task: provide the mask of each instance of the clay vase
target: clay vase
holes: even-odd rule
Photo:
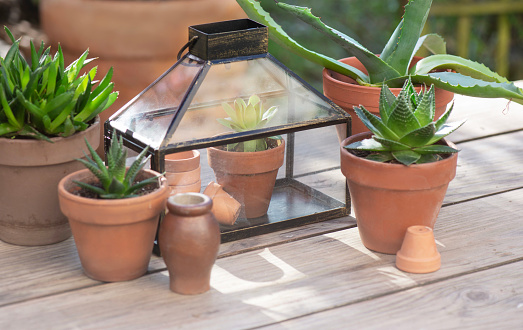
[[[58,191],[61,210],[68,218],[82,266],[86,275],[93,279],[107,282],[124,281],[135,279],[146,273],[149,264],[154,242],[160,214],[164,211],[169,192],[166,178],[159,178],[158,188],[152,192],[138,197],[119,199],[94,199],[79,196],[73,192],[81,190],[72,180],[92,183],[97,180],[89,170],[85,169],[71,174],[63,178],[58,185]],[[137,180],[142,180],[159,174],[153,170],[143,170],[137,175]]]
[[[188,192],[195,192],[199,193],[201,189],[201,181],[200,176],[201,172],[200,163],[200,153],[196,150],[191,150],[165,155],[165,176],[171,191],[171,195]]]
[[[322,73],[323,79],[323,89],[324,95],[352,116],[352,135],[369,131],[356,114],[353,107],[363,105],[367,110],[379,117],[379,99],[381,87],[371,87],[358,85],[352,78],[335,72],[325,68]],[[436,113],[435,117],[438,118],[446,111],[447,105],[454,98],[454,93],[441,89],[435,88],[436,109]],[[353,57],[341,59],[339,61],[354,67],[367,74],[367,71],[357,58]],[[390,88],[391,92],[397,96],[402,88]],[[411,66],[423,58],[420,57],[415,57],[412,61]],[[415,88],[419,93],[421,86]]]
[[[170,289],[174,292],[189,295],[204,293],[210,289],[210,281],[211,271],[218,253],[220,242],[220,233],[219,226],[211,212],[212,206],[212,201],[208,196],[197,193],[184,193],[168,197],[167,206],[169,211],[161,223],[159,233],[159,241],[160,249],[170,276]]]
[[[30,246],[51,244],[63,241],[71,236],[71,232],[67,219],[60,210],[56,188],[60,180],[66,175],[84,168],[82,164],[74,159],[84,157],[83,151],[88,153],[85,143],[85,138],[94,148],[99,145],[100,120],[97,116],[95,122],[86,130],[65,138],[60,137],[52,138],[53,144],[46,141],[27,139],[16,139],[0,138],[0,239],[5,242],[18,245]]]
[[[283,165],[285,148],[284,140],[282,139],[278,146],[263,151],[251,152],[232,152],[212,147],[207,149],[208,161],[209,165],[214,171],[217,183],[221,185],[225,191],[243,205],[240,216],[247,218],[255,218],[263,216],[267,213],[276,179],[279,168]]]
[[[213,202],[212,212],[216,219],[220,224],[233,225],[239,217],[241,209],[241,204],[237,201],[225,191],[224,191],[222,186],[214,182],[210,182],[205,189],[203,193],[211,198]]]
[[[433,232],[431,228],[424,226],[412,226],[407,229],[401,248],[397,253],[396,258],[396,264],[397,268],[403,271],[413,273],[428,273],[433,272],[439,269],[441,265],[441,256],[437,249]]]
[[[381,163],[354,156],[342,146],[371,137],[371,133],[360,133],[344,140],[341,145],[341,171],[346,178],[361,240],[368,249],[379,252],[390,254],[394,254],[399,250],[408,227],[415,225],[421,225],[433,228],[440,210],[448,185],[455,176],[457,163],[457,152],[440,161],[426,164],[415,164],[408,166],[400,164]],[[453,143],[445,142],[450,146],[456,148]]]

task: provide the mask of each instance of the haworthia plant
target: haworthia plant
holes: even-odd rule
[[[416,163],[422,163],[433,162],[441,159],[441,154],[454,153],[459,151],[446,145],[434,144],[460,127],[465,122],[446,123],[452,110],[453,105],[436,121],[434,121],[435,111],[435,95],[433,86],[427,91],[423,89],[417,94],[411,81],[407,79],[397,99],[387,86],[383,85],[381,90],[379,108],[380,117],[369,112],[363,106],[354,108],[357,115],[373,134],[372,138],[352,143],[344,148],[351,150],[361,150],[370,152],[366,158],[371,160],[383,162],[394,160],[407,166]]]
[[[416,84],[434,85],[442,89],[469,96],[495,98],[502,97],[523,104],[523,91],[505,78],[492,71],[482,64],[456,56],[446,54],[446,48],[443,38],[435,34],[420,36],[430,10],[432,0],[410,0],[406,6],[403,18],[396,28],[378,57],[373,53],[349,36],[325,24],[317,17],[313,15],[310,8],[295,6],[278,2],[278,6],[287,13],[298,18],[334,41],[363,64],[368,73],[366,74],[359,70],[320,53],[306,48],[293,39],[270,15],[257,0],[236,0],[250,18],[268,27],[270,39],[282,47],[326,68],[352,78],[362,85],[375,86],[401,87],[409,77]],[[409,69],[413,57],[423,45],[434,54],[423,59]]]
[[[80,75],[81,71],[92,59],[87,59],[88,51],[86,51],[69,66],[65,67],[63,54],[59,45],[56,55],[51,56],[49,47],[45,49],[43,41],[37,51],[32,41],[30,42],[31,56],[29,63],[24,57],[20,49],[20,40],[16,40],[6,26],[6,32],[12,41],[12,45],[4,58],[0,57],[0,103],[2,111],[0,111],[0,137],[15,138],[19,136],[52,141],[48,138],[56,136],[67,137],[79,131],[85,130],[96,116],[113,104],[117,97],[118,93],[113,91],[114,85],[111,81],[113,72],[111,68],[100,82],[96,86],[95,77],[98,68],[93,68],[87,73]]]

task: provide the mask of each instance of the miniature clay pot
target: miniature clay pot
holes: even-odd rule
[[[200,152],[197,150],[191,150],[165,155],[165,171],[170,173],[185,172],[197,169],[200,165]]]
[[[89,170],[85,169],[71,174],[62,179],[58,186],[58,191],[61,210],[68,217],[80,260],[86,275],[94,279],[107,282],[124,281],[135,279],[146,273],[149,263],[155,239],[160,213],[164,211],[169,189],[165,178],[159,178],[158,189],[148,194],[137,197],[121,199],[94,199],[79,196],[73,192],[81,189],[72,180],[91,183],[97,180]],[[137,180],[142,180],[159,174],[153,170],[143,170],[137,175]]]
[[[168,186],[176,186],[181,185],[181,186],[193,184],[200,180],[200,166],[196,167],[198,168],[192,170],[181,172],[170,172],[166,170],[165,176],[168,182]]]
[[[407,230],[401,249],[397,252],[396,259],[396,264],[397,268],[403,271],[413,273],[429,273],[438,270],[441,266],[441,257],[437,249],[432,228],[425,226],[410,226]]]
[[[367,110],[379,117],[379,98],[382,87],[371,87],[359,85],[352,78],[335,72],[325,68],[322,73],[323,79],[323,87],[324,95],[350,114],[352,118],[352,135],[369,131],[355,113],[353,107],[363,105]],[[454,97],[454,93],[438,88],[435,89],[436,107],[436,118],[438,118],[446,111],[447,105]],[[365,68],[356,57],[351,57],[338,60],[339,61],[354,67],[366,74],[367,70]],[[391,92],[397,96],[402,88],[390,88]],[[411,66],[421,60],[421,57],[414,57],[412,61]],[[420,91],[421,86],[417,86],[415,90]]]
[[[201,189],[201,184],[200,175],[201,171],[200,162],[200,153],[196,150],[191,150],[167,155],[165,157],[165,175],[171,190],[171,195],[188,192],[195,192],[199,193]]]
[[[356,217],[358,229],[363,243],[368,249],[383,253],[394,254],[400,249],[407,228],[414,225],[422,225],[433,228],[442,204],[449,183],[455,177],[457,162],[457,152],[440,161],[423,164],[415,164],[408,166],[400,164],[380,163],[355,156],[343,147],[354,142],[371,137],[371,132],[354,135],[344,140],[341,145],[341,171],[346,178],[350,193],[351,201]],[[449,146],[456,148],[454,144],[447,142]]]
[[[188,295],[199,294],[209,290],[211,271],[218,253],[220,242],[220,232],[218,223],[211,212],[212,206],[212,200],[207,195],[196,193],[186,193],[168,197],[167,206],[169,211],[161,223],[159,233],[159,244],[162,256],[168,269],[170,280],[170,289],[174,292]]]
[[[85,138],[95,148],[99,145],[100,129],[100,120],[98,116],[94,123],[86,130],[65,138],[60,137],[52,138],[53,143],[41,140],[0,138],[0,180],[2,187],[0,191],[0,239],[5,242],[18,245],[31,246],[52,244],[65,240],[71,236],[71,231],[67,218],[60,210],[56,188],[61,179],[68,174],[83,169],[84,165],[74,159],[84,157],[83,152],[88,153]]]
[[[285,149],[285,143],[282,138],[278,146],[263,151],[251,152],[233,152],[211,147],[207,149],[208,161],[209,165],[214,171],[217,183],[228,193],[243,206],[241,215],[247,218],[254,218],[263,216],[267,213],[276,179],[279,168],[283,165]]]
[[[170,195],[174,195],[180,193],[186,193],[190,192],[199,193],[201,189],[201,180],[199,180],[193,184],[183,185],[170,186]]]
[[[223,190],[222,186],[214,182],[210,182],[205,189],[203,193],[211,198],[213,202],[212,212],[218,222],[222,224],[229,225],[233,225],[236,221],[240,214],[241,208],[241,204],[226,192]]]

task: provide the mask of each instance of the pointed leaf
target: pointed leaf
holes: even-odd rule
[[[434,85],[432,85],[428,91],[422,92],[422,96],[414,112],[415,117],[419,120],[420,125],[424,126],[432,122],[434,118],[435,114],[435,96]]]
[[[373,139],[364,139],[343,147],[346,149],[351,150],[377,151],[375,152],[386,151],[390,150],[386,148],[381,144],[381,143]]]
[[[402,150],[400,151],[393,151],[392,154],[393,156],[396,160],[404,165],[408,166],[412,164],[417,162],[421,157],[422,156],[418,153],[412,150]]]
[[[459,151],[451,147],[444,145],[428,145],[430,146],[426,146],[418,148],[412,149],[414,150],[418,153],[423,154],[427,154],[448,153],[455,153]]]
[[[238,120],[236,114],[236,112],[228,103],[224,102],[221,105],[224,110],[230,118],[231,120],[235,122]]]
[[[360,107],[354,107],[354,110],[359,118],[365,125],[368,129],[376,135],[389,139],[393,140],[397,140],[400,138],[396,134],[385,125],[384,124],[381,118],[373,114],[367,110],[362,106]]]
[[[388,121],[391,111],[392,113],[393,105],[396,100],[396,96],[394,95],[386,84],[383,84],[381,89],[379,101],[379,108],[380,116],[384,124],[386,125]]]
[[[394,159],[391,152],[383,152],[381,153],[373,153],[364,158],[364,159],[380,162],[386,162],[390,161]]]
[[[465,119],[463,121],[444,124],[435,134],[433,138],[428,142],[428,144],[432,144],[447,136],[456,130],[460,127],[465,123]]]
[[[421,128],[420,124],[416,117],[415,117],[406,93],[405,89],[402,89],[397,99],[397,103],[395,107],[390,115],[388,120],[387,125],[397,136],[402,137],[412,131]]]
[[[435,136],[436,129],[433,123],[429,123],[429,124],[419,129],[413,131],[401,138],[398,142],[414,147],[420,147],[425,145]]]
[[[383,145],[388,150],[394,151],[401,150],[406,150],[411,148],[409,146],[396,141],[391,140],[382,138],[375,136],[373,136],[373,140],[374,139]]]

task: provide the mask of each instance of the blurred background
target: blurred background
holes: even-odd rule
[[[512,80],[523,79],[523,0],[434,0],[426,31],[438,33],[444,37],[447,42],[447,52],[481,62]],[[400,20],[406,0],[383,0],[379,1],[357,0],[287,0],[284,2],[312,8],[315,15],[320,17],[325,23],[350,35],[372,51],[379,53]],[[43,29],[39,8],[43,2],[53,3],[53,0],[0,0],[0,24],[9,26],[16,37],[27,36],[24,40],[27,46],[30,37],[53,45],[57,40],[50,40]],[[293,29],[292,37],[296,39],[312,49],[318,49],[334,58],[348,57],[345,52],[318,33],[312,33],[298,20],[284,16],[276,8],[274,19],[284,27]],[[316,88],[321,91],[321,68],[272,45],[269,51],[286,65]],[[120,106],[133,95],[152,82],[153,78],[149,77],[127,95],[123,95]],[[217,19],[242,17],[240,7]],[[275,6],[274,0],[261,0],[262,5],[268,8]],[[186,27],[180,27],[176,32],[186,39],[187,31]],[[203,18],[199,14],[192,12],[195,24],[199,24]],[[103,0],[73,0],[93,4],[104,2]],[[96,19],[83,24],[83,29],[89,29],[89,24],[97,24]],[[148,1],[159,4],[170,1]],[[126,0],[110,1],[122,4]],[[193,3],[205,3],[201,0],[193,0]],[[1,38],[8,39],[2,30]],[[188,16],[182,11],[176,15]],[[172,54],[172,64],[177,54]],[[226,4],[222,0],[215,3]],[[190,22],[193,17],[185,17]]]

